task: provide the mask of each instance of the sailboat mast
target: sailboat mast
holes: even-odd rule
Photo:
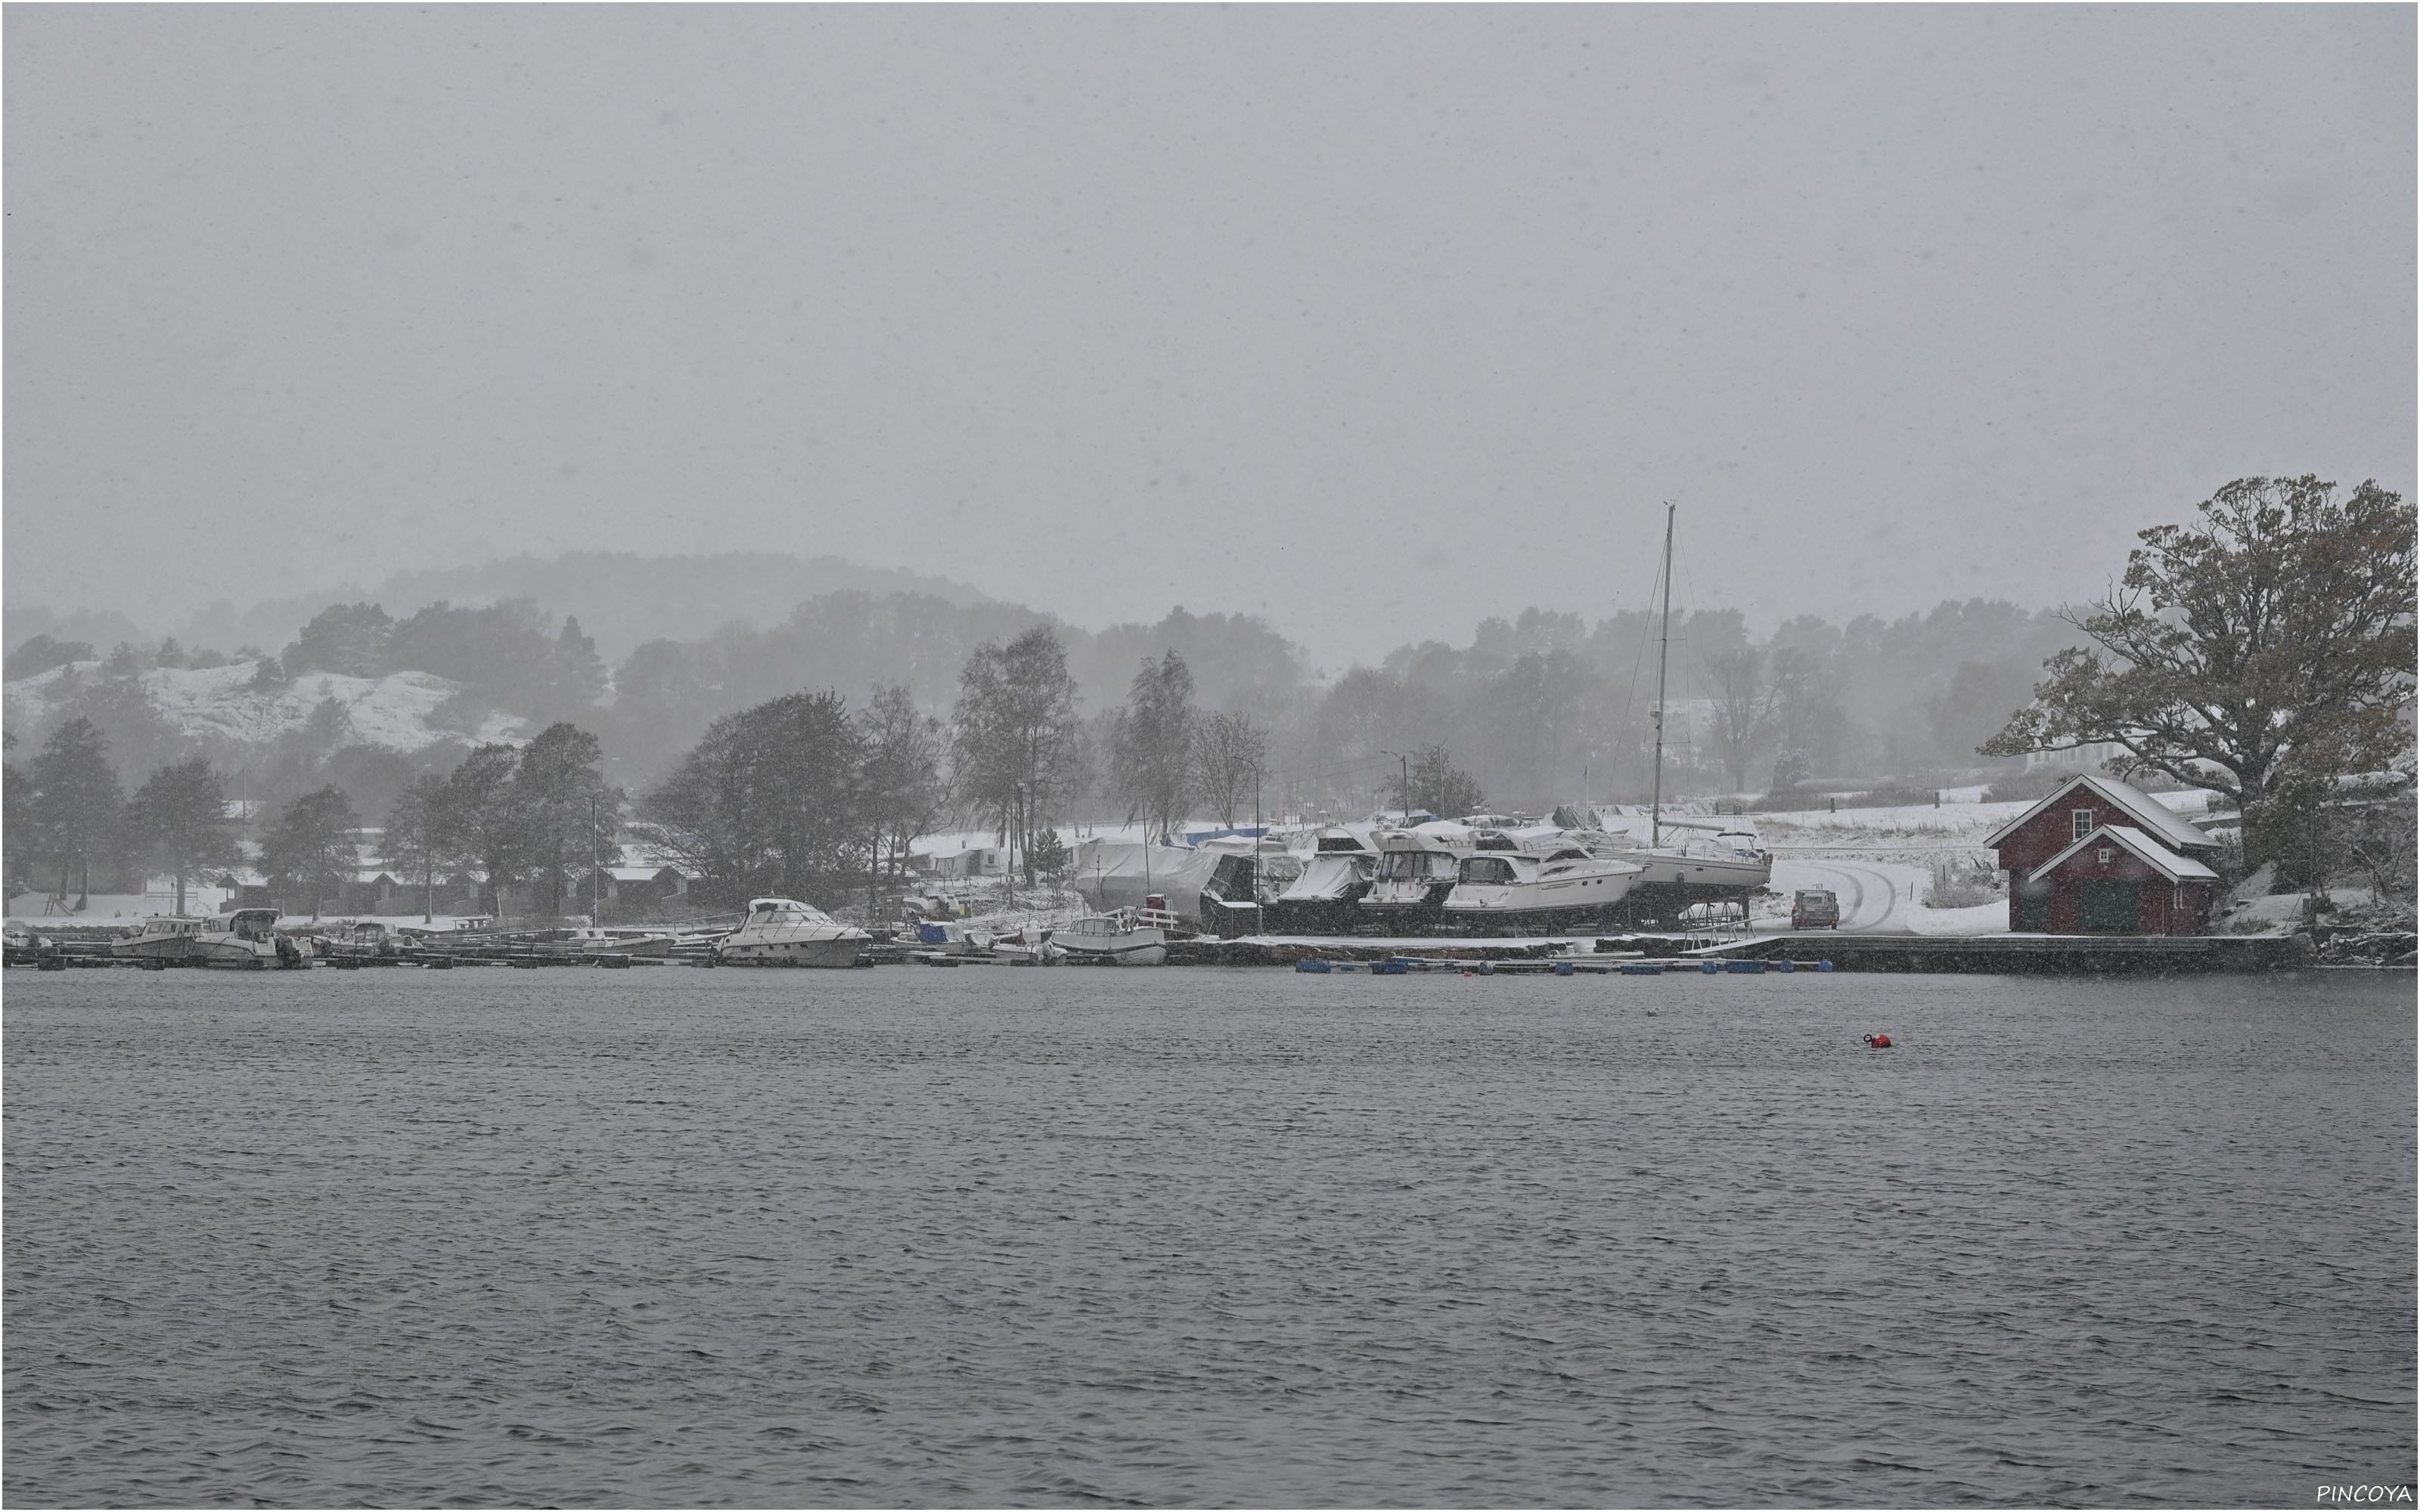
[[[1668,501],[1668,517],[1662,574],[1664,593],[1661,631],[1659,637],[1659,659],[1656,704],[1653,718],[1655,736],[1654,766],[1651,810],[1651,847],[1660,845],[1660,815],[1661,774],[1665,737],[1665,707],[1669,633],[1672,546],[1674,505]]]

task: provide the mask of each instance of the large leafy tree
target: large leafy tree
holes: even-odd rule
[[[419,879],[424,898],[424,922],[433,921],[436,875],[461,860],[460,841],[450,799],[451,790],[446,779],[428,773],[408,782],[390,809],[383,826],[381,861]]]
[[[1163,834],[1187,812],[1196,790],[1194,742],[1199,717],[1193,703],[1194,679],[1183,657],[1170,648],[1157,662],[1145,658],[1130,684],[1127,704],[1115,713],[1109,734],[1110,775],[1119,795],[1127,802],[1130,815],[1140,815],[1152,835]]]
[[[954,779],[959,794],[977,814],[992,821],[1024,856],[1027,881],[1032,882],[1031,841],[1044,825],[1063,813],[1084,786],[1086,767],[1076,683],[1068,671],[1063,645],[1047,625],[1036,625],[1003,646],[987,641],[978,646],[963,667],[952,728]]]
[[[448,777],[443,810],[459,854],[476,867],[487,888],[489,909],[501,914],[504,891],[524,872],[534,844],[522,788],[514,781],[521,752],[507,745],[489,744],[474,748]]]
[[[228,825],[224,781],[204,758],[196,758],[161,768],[135,792],[124,810],[124,835],[134,854],[173,872],[176,913],[185,913],[187,876],[202,869],[233,865],[240,856]]]
[[[791,694],[716,720],[705,736],[642,801],[642,828],[655,845],[706,878],[732,902],[759,890],[773,890],[815,901],[835,901],[845,877],[862,875],[858,863],[871,852],[864,790],[868,738],[837,693]]]
[[[735,902],[745,897],[771,850],[769,840],[752,807],[753,795],[745,753],[748,733],[738,714],[714,719],[698,742],[659,782],[643,794],[638,806],[638,829],[648,842],[703,883],[702,890]]]
[[[2015,755],[2103,742],[2119,746],[2118,776],[2148,770],[2220,791],[2242,806],[2250,851],[2261,856],[2279,844],[2289,815],[2305,808],[2340,775],[2385,768],[2410,751],[2414,663],[2414,509],[2397,495],[2367,481],[2341,498],[2335,484],[2305,477],[2238,479],[2198,505],[2198,520],[2143,531],[2119,584],[2086,607],[2061,613],[2095,643],[2051,656],[2031,702],[1979,748],[1983,755]]]
[[[300,796],[284,806],[262,840],[262,866],[278,896],[290,897],[299,892],[308,896],[316,918],[321,899],[335,895],[359,863],[359,850],[353,837],[361,823],[349,795],[331,784]]]
[[[106,869],[115,862],[122,791],[102,734],[90,720],[78,716],[61,723],[29,764],[24,784],[33,852],[56,867],[56,896],[64,896],[70,875],[77,879],[80,910],[88,900],[93,864],[97,859]]]
[[[594,851],[612,843],[619,824],[623,794],[606,786],[601,776],[602,751],[597,737],[566,721],[546,727],[522,751],[513,779],[535,861],[552,913],[564,912],[566,872],[571,866],[588,863]]]

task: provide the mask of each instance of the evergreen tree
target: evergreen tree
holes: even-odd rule
[[[582,633],[577,616],[566,616],[556,641],[555,656],[567,701],[576,707],[593,705],[607,688],[607,671],[596,650],[594,639]]]
[[[329,606],[305,625],[281,656],[281,666],[290,678],[317,669],[357,677],[377,677],[388,671],[387,658],[395,624],[380,605],[365,603]]]
[[[233,865],[240,856],[226,819],[225,783],[205,759],[198,757],[162,768],[134,792],[124,811],[125,836],[132,851],[147,861],[169,868],[175,879],[175,913],[185,913],[187,875],[202,869]]]
[[[79,911],[88,903],[93,864],[98,859],[107,872],[116,860],[115,841],[118,833],[121,790],[116,772],[108,760],[106,741],[90,720],[76,717],[58,726],[30,764],[25,780],[34,852],[56,865],[55,897],[64,897],[70,875],[77,879]]]

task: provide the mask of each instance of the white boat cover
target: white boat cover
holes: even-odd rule
[[[1069,885],[1094,908],[1104,913],[1142,905],[1147,894],[1163,895],[1170,910],[1187,920],[1198,914],[1202,888],[1210,880],[1221,856],[1252,853],[1251,843],[1215,842],[1189,848],[1150,842],[1147,858],[1144,842],[1094,838],[1078,843]]]

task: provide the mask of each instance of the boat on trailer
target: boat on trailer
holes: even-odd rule
[[[1277,893],[1263,910],[1268,930],[1280,933],[1326,933],[1350,931],[1358,918],[1357,905],[1373,883],[1379,855],[1371,834],[1348,826],[1329,826],[1318,832],[1311,854],[1303,861],[1300,873]]]
[[[1461,860],[1457,880],[1441,906],[1446,920],[1461,931],[1484,933],[1554,933],[1575,929],[1605,930],[1644,869],[1630,861],[1592,856],[1578,843],[1563,842],[1538,849],[1477,853]]]
[[[1498,831],[1475,832],[1457,825],[1434,821],[1413,828],[1387,832],[1377,836],[1377,858],[1373,881],[1355,905],[1355,923],[1361,932],[1411,935],[1432,933],[1445,921],[1444,903],[1459,880],[1462,861],[1483,851],[1516,851],[1517,843]]]
[[[1747,832],[1721,829],[1710,840],[1689,821],[1667,821],[1662,814],[1662,773],[1666,730],[1666,691],[1671,606],[1671,561],[1676,508],[1668,503],[1661,580],[1663,597],[1656,698],[1652,718],[1654,733],[1653,783],[1648,841],[1641,847],[1634,840],[1597,848],[1597,854],[1640,866],[1642,873],[1633,886],[1631,914],[1635,920],[1677,923],[1689,909],[1705,903],[1737,910],[1741,920],[1746,919],[1750,893],[1770,885],[1771,857]],[[1681,831],[1668,841],[1666,828]]]

